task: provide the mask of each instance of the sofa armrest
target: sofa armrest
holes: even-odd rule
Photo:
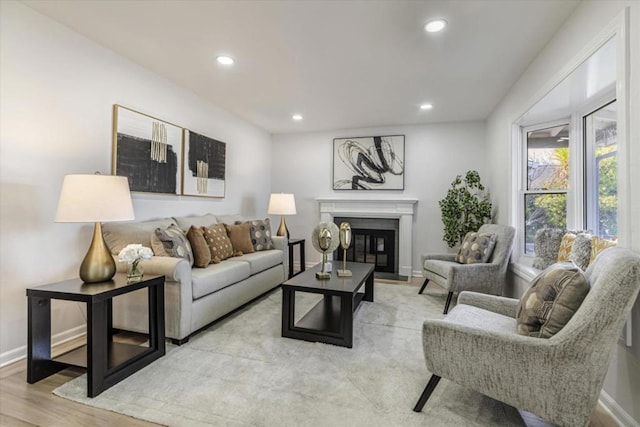
[[[272,236],[272,240],[274,245],[274,249],[284,250],[282,251],[288,252],[288,240],[286,236]]]
[[[516,299],[467,291],[460,292],[458,299],[458,304],[464,304],[477,307],[489,311],[513,318],[516,318],[516,312],[519,301],[520,300]]]
[[[283,281],[287,280],[289,273],[289,251],[288,240],[286,236],[272,236],[272,240],[274,245],[274,249],[283,251]]]
[[[150,259],[140,261],[139,265],[143,272],[152,275],[164,275],[167,282],[174,282],[191,283],[191,267],[185,259],[179,258],[159,256],[154,256]],[[128,263],[118,262],[116,257],[117,271],[119,272],[126,273],[128,269]]]

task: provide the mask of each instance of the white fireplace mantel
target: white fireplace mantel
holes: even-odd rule
[[[399,235],[398,274],[410,280],[412,273],[412,254],[413,218],[418,199],[414,198],[383,198],[353,199],[330,197],[322,197],[316,199],[319,205],[321,221],[333,221],[333,217],[376,218],[399,218]]]

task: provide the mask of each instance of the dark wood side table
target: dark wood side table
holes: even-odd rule
[[[305,239],[291,239],[288,241],[289,259],[289,274],[288,278],[292,278],[292,277],[305,271]],[[300,271],[294,272],[293,262],[294,260],[294,249],[295,245],[299,247],[299,251]]]
[[[28,383],[34,383],[70,366],[78,366],[87,368],[87,397],[95,397],[102,392],[165,354],[164,276],[149,276],[138,282],[128,283],[125,274],[118,274],[110,281],[85,285],[79,278],[26,289],[28,304],[28,342],[27,379]],[[112,297],[138,290],[148,287],[149,315],[149,347],[112,342]],[[87,344],[57,357],[51,358],[51,299],[84,302],[87,307]]]

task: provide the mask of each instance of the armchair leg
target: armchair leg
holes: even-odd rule
[[[414,412],[421,412],[428,399],[434,390],[441,378],[441,377],[436,375],[432,375],[420,397],[418,401],[413,409]]]
[[[429,281],[429,279],[425,279],[425,280],[422,286],[419,291],[419,294],[422,294],[427,285]]]
[[[444,311],[443,314],[447,314],[448,312],[449,307],[453,296],[453,292],[449,292],[447,298],[445,305]]]

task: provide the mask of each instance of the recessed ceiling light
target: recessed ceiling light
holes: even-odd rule
[[[447,23],[445,20],[441,19],[436,19],[434,20],[428,21],[424,27],[425,31],[429,32],[430,33],[438,32],[442,30],[446,27]]]
[[[216,57],[217,62],[222,65],[230,65],[234,64],[234,59],[228,56],[221,55]]]
[[[299,114],[294,114],[292,117],[293,120],[297,121],[301,121],[303,118],[303,116]]]
[[[424,104],[420,105],[420,109],[423,110],[429,110],[433,108],[433,105],[429,103]]]

